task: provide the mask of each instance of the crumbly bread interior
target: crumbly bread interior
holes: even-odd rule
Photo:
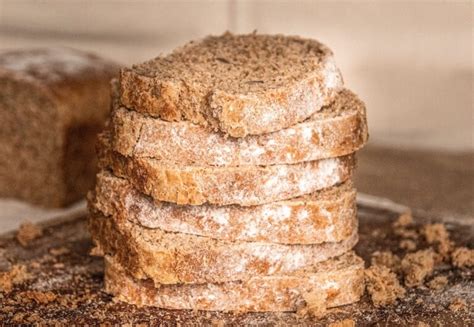
[[[332,52],[319,42],[294,36],[249,34],[243,35],[234,35],[230,33],[226,33],[220,36],[210,36],[198,42],[193,41],[177,49],[167,56],[161,56],[141,64],[132,67],[139,74],[150,77],[155,77],[165,81],[181,80],[195,87],[199,85],[204,88],[210,88],[222,90],[230,94],[256,94],[279,88],[284,88],[293,83],[304,79],[306,75],[318,69],[321,57]]]

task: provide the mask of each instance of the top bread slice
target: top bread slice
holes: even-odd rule
[[[335,64],[331,50],[317,41],[294,36],[249,34],[245,35],[235,35],[228,32],[220,36],[210,36],[198,42],[191,42],[167,55],[122,70],[120,76],[120,93],[122,103],[128,108],[170,121],[186,120],[221,131],[234,137],[243,137],[249,134],[256,135],[276,131],[293,125],[306,119],[321,108],[343,84],[341,75]]]
[[[260,135],[251,135],[241,138],[228,137],[220,132],[213,132],[204,127],[188,122],[168,122],[135,112],[119,106],[119,101],[113,101],[117,106],[112,115],[112,148],[124,156],[146,157],[164,160],[171,158],[179,158],[180,163],[188,165],[196,164],[214,166],[232,166],[290,164],[341,156],[357,151],[367,142],[368,134],[364,103],[351,91],[344,89],[335,96],[331,103],[305,121],[284,129],[272,133]]]

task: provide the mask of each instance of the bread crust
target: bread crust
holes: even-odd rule
[[[353,155],[307,162],[291,165],[257,166],[222,167],[182,166],[173,163],[147,158],[126,157],[110,150],[110,135],[106,132],[99,137],[99,164],[101,168],[112,170],[115,175],[125,178],[140,191],[151,196],[158,201],[164,201],[182,204],[201,205],[205,203],[223,205],[235,204],[246,206],[263,204],[292,198],[307,194],[344,182],[350,178],[355,167],[355,159]]]
[[[227,137],[224,133],[211,131],[207,128],[186,121],[176,122],[168,122],[138,113],[119,106],[112,114],[112,148],[124,156],[146,157],[164,160],[171,158],[180,158],[181,164],[212,166],[270,165],[281,164],[291,164],[346,155],[357,151],[367,142],[368,136],[365,105],[355,94],[348,90],[343,90],[336,95],[331,104],[311,116],[308,120],[270,134],[252,135],[242,138]]]
[[[315,244],[327,242],[339,242],[350,236],[354,231],[356,219],[356,193],[350,182],[306,196],[289,200],[258,206],[242,207],[237,205],[221,206],[210,205],[196,206],[185,206],[164,202],[158,202],[138,191],[125,179],[113,176],[110,172],[102,171],[97,176],[95,192],[88,197],[93,205],[108,216],[119,216],[143,227],[154,229],[158,228],[165,231],[203,236],[228,241],[240,241],[267,242],[285,244]]]
[[[304,43],[311,48],[318,54],[306,59],[317,62],[313,70],[307,71],[295,80],[290,79],[282,86],[275,86],[261,92],[232,92],[219,88],[219,84],[203,86],[192,79],[188,80],[182,74],[175,77],[165,77],[153,75],[153,66],[162,61],[173,62],[174,58],[191,53],[209,42],[227,42],[232,39],[247,38],[249,43],[259,39],[267,39],[266,46],[275,39],[280,40],[285,37],[262,35],[234,35],[227,33],[221,36],[206,38],[200,42],[193,42],[182,47],[166,57],[158,57],[151,61],[129,68],[122,69],[120,76],[120,93],[122,103],[127,107],[142,113],[170,121],[187,120],[202,126],[207,126],[235,137],[241,137],[269,133],[291,126],[306,119],[328,102],[331,97],[342,87],[343,81],[339,70],[336,66],[331,50],[317,41],[293,37],[286,37],[288,41]],[[187,68],[192,71],[200,68],[192,66],[192,62]],[[298,60],[295,65],[301,64]],[[215,58],[218,63],[219,58]]]
[[[257,276],[242,282],[229,282],[218,284],[214,283],[194,285],[163,285],[156,287],[151,281],[138,281],[129,276],[119,265],[109,258],[106,259],[105,278],[105,290],[119,300],[140,306],[153,306],[168,309],[195,310],[226,311],[239,312],[294,311],[314,305],[308,299],[312,299],[322,303],[325,307],[330,308],[357,302],[363,294],[364,288],[363,270],[364,266],[363,260],[351,252],[322,264],[316,264],[314,268],[301,275]]]
[[[152,279],[156,285],[165,284],[220,282],[240,280],[247,280],[252,277],[264,275],[285,274],[306,268],[310,265],[341,255],[351,249],[357,243],[358,237],[356,226],[353,234],[341,242],[310,245],[287,245],[258,242],[233,242],[217,240],[211,238],[185,234],[165,232],[159,229],[148,229],[135,224],[120,216],[105,216],[90,203],[91,215],[89,221],[89,229],[99,252],[111,257],[123,267],[133,277],[139,279]]]

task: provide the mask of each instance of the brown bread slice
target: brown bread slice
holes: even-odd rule
[[[140,191],[151,196],[158,201],[165,201],[180,204],[200,205],[206,203],[222,205],[237,204],[244,206],[263,204],[292,198],[307,194],[341,183],[350,178],[355,167],[355,159],[353,155],[307,162],[291,165],[257,166],[222,167],[182,166],[178,163],[172,163],[150,158],[141,158],[127,157],[110,150],[110,140],[109,133],[105,132],[99,138],[99,163],[102,168],[110,168],[116,176],[125,178]]]
[[[364,279],[363,274],[364,264],[361,258],[350,252],[339,257],[315,264],[304,271],[300,271],[290,275],[264,276],[256,276],[244,281],[219,283],[167,285],[161,285],[157,287],[150,281],[137,280],[127,274],[119,265],[106,257],[105,280],[105,290],[119,300],[140,306],[152,306],[169,309],[251,312],[274,311],[297,311],[306,308],[310,310],[316,307],[322,311],[326,308],[330,308],[357,302],[363,294],[364,288]]]
[[[165,284],[220,282],[240,280],[246,280],[255,276],[281,274],[286,274],[342,254],[350,250],[358,240],[357,227],[353,234],[341,242],[335,243],[331,242],[313,245],[287,245],[259,242],[223,241],[205,237],[185,234],[165,232],[159,229],[149,229],[133,223],[120,216],[105,216],[90,203],[91,216],[89,220],[89,227],[93,240],[97,247],[97,252],[111,257],[125,269],[133,277],[139,279],[152,279],[156,285]]]
[[[331,103],[305,121],[270,134],[252,135],[242,138],[227,137],[224,133],[210,131],[206,128],[187,122],[168,122],[128,110],[122,107],[114,111],[112,118],[112,145],[114,150],[126,156],[147,157],[163,160],[178,157],[182,165],[225,166],[258,165],[291,164],[346,155],[358,151],[367,141],[368,135],[364,103],[350,90],[341,90]]]
[[[235,137],[243,137],[249,134],[263,134],[286,128],[304,120],[320,109],[343,84],[341,75],[335,64],[331,50],[317,41],[294,36],[249,34],[245,35],[236,35],[226,33],[220,36],[210,36],[198,42],[191,42],[167,55],[122,70],[120,78],[121,101],[126,107],[169,121],[187,120],[203,126],[207,126]]]
[[[40,48],[36,49],[4,51],[0,53],[0,197],[14,197],[39,205],[50,207],[62,207],[83,198],[88,190],[92,188],[97,167],[97,162],[94,148],[97,133],[101,130],[110,107],[110,80],[118,71],[118,66],[109,61],[79,50],[55,48]]]
[[[136,190],[131,184],[124,179],[113,176],[110,172],[102,171],[98,175],[94,194],[89,197],[95,207],[108,216],[119,216],[141,226],[154,229],[158,228],[168,232],[176,232],[201,236],[230,241],[251,241],[290,244],[314,244],[328,242],[339,242],[350,236],[354,231],[356,219],[356,193],[350,182],[314,193],[310,195],[294,199],[257,206],[243,207],[236,205],[223,206],[207,205],[197,206],[181,205],[165,202],[158,202]]]

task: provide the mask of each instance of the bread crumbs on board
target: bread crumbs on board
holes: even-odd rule
[[[425,224],[421,230],[421,233],[424,237],[427,243],[436,247],[437,252],[441,255],[443,259],[448,259],[453,247],[453,243],[450,239],[449,233],[446,229],[445,225],[440,223],[433,224]]]
[[[448,278],[445,276],[437,276],[435,277],[427,283],[427,286],[431,289],[436,290],[440,290],[444,288],[448,283]]]
[[[37,225],[30,222],[25,222],[20,225],[20,226],[16,236],[17,241],[19,242],[21,246],[26,247],[34,240],[42,236],[43,232],[41,228]]]
[[[327,308],[326,298],[327,294],[319,292],[310,292],[302,294],[303,300],[301,304],[297,310],[297,315],[301,317],[311,317],[318,318],[323,316],[326,314]]]
[[[401,264],[401,268],[404,274],[405,278],[405,285],[409,287],[420,286],[426,278],[432,274],[435,265],[436,259],[437,254],[431,249],[425,249],[427,250],[422,250],[412,253],[407,254],[402,260]]]
[[[49,291],[44,292],[40,291],[26,291],[21,293],[21,297],[22,296],[39,304],[47,304],[56,300],[57,296],[53,293]]]
[[[401,261],[399,257],[391,252],[392,251],[376,251],[372,254],[371,261],[371,265],[376,266],[376,265],[380,266],[384,266],[390,269],[391,271],[396,272],[400,269],[400,265]]]
[[[452,263],[455,267],[462,268],[474,267],[474,249],[470,249],[465,247],[458,247],[452,252],[451,257]]]
[[[400,284],[395,273],[391,272],[389,268],[381,265],[374,265],[365,270],[365,278],[367,289],[373,304],[377,307],[389,305],[395,303],[396,300],[404,297],[406,291]]]
[[[407,212],[401,214],[398,218],[392,225],[395,228],[406,227],[412,225],[413,225],[414,221],[411,211],[407,211]]]
[[[450,302],[449,309],[454,312],[463,311],[467,309],[467,304],[465,300],[459,298],[455,298],[451,303]]]
[[[334,322],[328,325],[328,327],[355,327],[356,325],[355,321],[352,319],[345,319],[343,320]]]
[[[4,291],[4,292],[8,293],[12,290],[14,285],[20,284],[28,279],[28,275],[25,265],[13,265],[9,271],[5,272],[0,272],[0,291]]]
[[[409,251],[413,251],[416,250],[417,246],[415,242],[413,240],[409,239],[402,239],[399,244],[399,248],[405,250]]]

